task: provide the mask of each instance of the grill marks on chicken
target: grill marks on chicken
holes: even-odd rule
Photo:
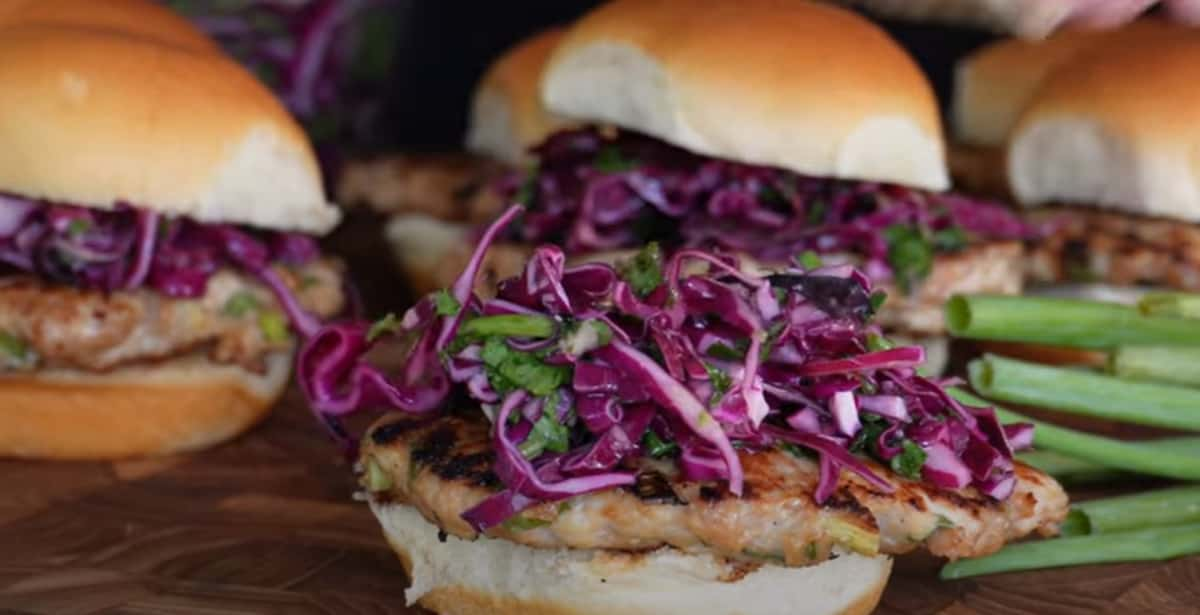
[[[1183,222],[1073,207],[1059,207],[1034,212],[1029,215],[1035,221],[1048,222],[1053,230],[1050,236],[1029,248],[1028,267],[1029,280],[1048,283],[1071,281],[1078,282],[1103,282],[1124,286],[1139,284],[1169,287],[1182,290],[1200,290],[1200,227]]]
[[[710,551],[726,557],[804,565],[828,559],[834,548],[898,554],[921,547],[950,559],[987,554],[1028,533],[1054,534],[1067,512],[1067,497],[1054,479],[1018,463],[1016,490],[1011,498],[1000,503],[972,489],[950,492],[899,478],[885,468],[872,464],[873,470],[895,486],[895,493],[885,494],[854,475],[844,471],[835,494],[821,507],[810,498],[820,475],[815,461],[775,450],[740,454],[747,478],[744,497],[733,497],[720,484],[689,482],[675,476],[672,464],[646,460],[638,469],[638,482],[631,487],[578,496],[563,503],[543,503],[520,514],[524,523],[499,525],[487,534],[533,547],[644,550],[667,546],[690,552]],[[407,502],[448,533],[473,539],[477,533],[459,516],[501,486],[491,467],[493,460],[488,423],[481,417],[451,416],[421,420],[392,415],[377,423],[363,443],[363,463],[387,478],[384,485],[375,482],[373,497]]]
[[[22,368],[61,367],[99,372],[132,363],[164,359],[207,346],[210,358],[218,363],[235,363],[254,370],[260,369],[265,353],[291,348],[290,339],[270,339],[260,322],[263,312],[281,310],[269,290],[249,277],[225,269],[211,276],[204,296],[188,299],[175,299],[144,289],[107,294],[43,282],[31,276],[20,275],[0,278],[0,330],[23,341],[36,359]],[[306,309],[323,318],[337,314],[343,308],[342,275],[340,267],[329,261],[316,261],[296,268],[276,267],[279,273]]]

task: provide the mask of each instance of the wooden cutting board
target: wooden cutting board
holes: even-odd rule
[[[0,611],[76,615],[105,612],[205,614],[228,613],[421,613],[404,605],[405,576],[365,505],[352,500],[353,481],[335,449],[318,430],[299,393],[293,390],[269,419],[244,438],[203,453],[162,459],[113,463],[44,463],[0,461]],[[880,614],[970,614],[1200,613],[1200,557],[1164,563],[1117,565],[1004,575],[954,582],[936,580],[938,562],[924,555],[901,558],[879,609]],[[342,233],[339,244],[366,281],[369,305],[393,295],[372,223]]]

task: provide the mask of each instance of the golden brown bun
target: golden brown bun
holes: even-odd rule
[[[19,23],[0,27],[0,191],[100,208],[124,202],[172,215],[187,215],[204,222],[230,222],[269,228],[324,232],[335,226],[340,214],[325,198],[316,159],[303,131],[268,90],[233,61],[217,54],[191,52],[178,46],[113,30]]]
[[[755,568],[728,563],[708,555],[688,555],[669,549],[637,554],[583,550],[542,550],[484,537],[472,542],[450,536],[440,542],[437,529],[410,506],[371,501],[371,506],[412,581],[405,597],[441,615],[698,615],[728,615],[748,613],[759,615],[866,615],[876,607],[891,571],[891,558],[846,554],[818,566],[796,568],[768,565]]]
[[[197,52],[221,53],[218,44],[185,19],[153,0],[0,0],[0,27],[18,24],[40,24],[111,30],[174,45]]]
[[[938,108],[931,88],[914,61],[886,33],[858,15],[836,7],[797,0],[616,0],[591,12],[571,27],[549,62],[542,84],[543,100],[552,111],[581,120],[604,122],[646,133],[698,153],[755,164],[777,166],[808,175],[888,182],[939,190],[948,186]]]
[[[935,22],[986,28],[1001,33],[1009,33],[1026,38],[1042,38],[1054,31],[1072,14],[1072,3],[1059,1],[1035,0],[825,0],[845,5],[861,6],[871,12],[890,17],[919,22]]]
[[[472,152],[488,156],[515,166],[529,161],[526,149],[539,143],[552,133],[567,126],[569,122],[564,118],[556,116],[544,107],[540,98],[539,85],[544,66],[563,34],[560,28],[552,28],[527,39],[506,52],[491,65],[477,86],[472,103],[465,148]]]
[[[258,375],[236,366],[217,365],[200,356],[190,356],[151,366],[127,367],[103,375],[69,370],[43,370],[32,374],[0,375],[0,457],[67,459],[109,459],[168,454],[205,448],[237,436],[264,418],[283,391],[290,375],[291,353],[278,353],[268,357],[266,373]]]
[[[1185,31],[1158,19],[1144,19],[1117,30],[1066,30],[1040,41],[1010,39],[987,45],[961,60],[956,67],[955,89],[951,112],[956,141],[979,146],[1001,146],[1021,112],[1047,77],[1060,67],[1099,48],[1138,45],[1141,41],[1179,33]]]
[[[1196,68],[1200,63],[1200,35],[1150,37],[1137,45],[1105,45],[1071,61],[1049,76],[1020,116],[1009,140],[1007,168],[1009,182],[1018,201],[1030,205],[1052,202],[1086,204],[1130,213],[1200,222],[1200,164],[1195,153],[1200,144],[1200,82],[1196,78]]]

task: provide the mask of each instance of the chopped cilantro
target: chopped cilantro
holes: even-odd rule
[[[954,226],[934,232],[932,236],[932,243],[937,251],[949,252],[961,250],[966,246],[968,242],[966,234],[961,227]]]
[[[89,220],[82,218],[75,218],[68,223],[66,228],[67,234],[73,237],[77,237],[87,232],[91,227],[91,223]]]
[[[772,185],[763,185],[759,190],[757,196],[759,201],[765,204],[774,205],[785,205],[787,202],[781,192]]]
[[[777,444],[777,448],[788,453],[794,457],[801,459],[812,459],[817,455],[808,449],[789,442],[781,442]]]
[[[913,480],[919,480],[921,476],[921,470],[926,460],[927,455],[923,449],[911,440],[906,439],[901,443],[902,448],[901,452],[890,460],[891,469],[900,475]]]
[[[883,336],[877,333],[869,333],[867,336],[867,349],[873,352],[878,351],[887,350],[895,347],[895,344]]]
[[[880,308],[884,305],[887,299],[887,293],[882,290],[876,290],[870,295],[869,299],[872,313],[877,313]]]
[[[626,281],[637,295],[644,297],[652,292],[664,283],[662,268],[662,252],[657,242],[650,242],[631,258],[619,263],[618,268],[622,279]]]
[[[527,207],[532,207],[537,188],[540,173],[536,166],[528,171],[517,193],[514,198],[515,201]]]
[[[888,423],[881,417],[871,414],[861,414],[862,428],[851,442],[849,449],[851,453],[860,454],[865,454],[869,452],[875,452],[876,443],[879,437],[888,427]]]
[[[570,431],[566,426],[559,422],[555,413],[557,404],[555,394],[554,399],[547,397],[543,402],[543,414],[534,424],[532,429],[527,437],[520,447],[522,454],[529,459],[535,459],[547,450],[558,453],[565,453],[569,447]]]
[[[809,224],[814,225],[820,224],[824,222],[828,211],[828,203],[823,200],[814,200],[809,204],[809,208],[807,212],[807,220]]]
[[[565,366],[557,366],[544,363],[533,353],[518,351],[508,346],[501,337],[489,337],[484,344],[481,355],[490,384],[499,394],[503,395],[515,390],[523,389],[537,396],[547,395],[567,383],[570,378],[570,369]]]
[[[822,259],[819,254],[812,250],[807,250],[796,256],[794,260],[800,267],[806,270],[810,270],[818,268],[822,266]]]
[[[724,343],[718,342],[714,343],[707,349],[706,354],[713,358],[731,361],[741,361],[744,357],[746,351],[748,347],[748,341],[743,339],[738,341],[734,349]]]
[[[287,320],[281,313],[271,310],[260,312],[258,319],[258,325],[263,334],[264,338],[269,342],[276,343],[287,341],[289,337],[288,326]]]
[[[771,325],[768,329],[766,339],[761,347],[760,354],[760,361],[765,361],[769,356],[778,342],[787,325],[786,321],[782,320]]]
[[[637,160],[625,158],[619,148],[614,145],[607,145],[599,151],[593,163],[595,169],[605,173],[615,173],[629,171],[638,165]]]
[[[911,292],[931,271],[933,262],[933,246],[923,235],[920,229],[912,226],[898,224],[887,228],[883,233],[888,245],[888,261],[892,268],[898,287],[906,294]]]
[[[389,313],[373,323],[368,330],[366,337],[367,342],[373,342],[384,334],[391,334],[396,332],[400,326],[400,322],[394,313]]]
[[[453,296],[445,289],[440,289],[434,293],[433,298],[436,314],[443,316],[452,316],[458,313],[461,308],[461,306],[457,299]]]
[[[236,318],[239,318],[247,314],[258,310],[260,305],[257,299],[252,293],[243,290],[232,295],[224,304],[222,311],[225,315]]]
[[[713,366],[707,363],[703,363],[704,367],[708,375],[710,383],[713,387],[714,391],[712,398],[714,401],[720,399],[730,388],[732,384],[732,379],[730,375],[720,369]]]
[[[647,430],[643,436],[641,444],[651,457],[660,458],[674,455],[679,449],[678,445],[673,442],[667,442],[663,440],[652,430]]]

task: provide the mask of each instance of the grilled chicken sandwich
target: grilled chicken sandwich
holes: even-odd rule
[[[1154,20],[1144,20],[1121,30],[1104,33],[1075,33],[1036,44],[1008,42],[984,50],[962,62],[955,109],[961,134],[1000,153],[987,168],[1001,176],[1016,201],[1029,208],[1028,220],[1049,230],[1048,236],[1031,247],[1029,280],[1043,284],[1085,286],[1090,293],[1117,299],[1130,293],[1113,294],[1114,289],[1150,286],[1200,290],[1200,186],[1193,172],[1190,151],[1200,139],[1192,126],[1196,118],[1191,73],[1200,49],[1191,31]],[[1023,93],[1006,99],[997,93],[1017,90]]]
[[[340,216],[324,197],[316,161],[304,134],[267,90],[184,22],[154,3],[129,1],[0,2],[0,413],[0,455],[39,458],[110,458],[198,449],[236,436],[263,417],[289,380],[295,334],[314,331],[319,319],[337,314],[344,304],[340,266],[321,257],[310,233],[328,232]]]
[[[425,251],[420,247],[428,242],[427,233],[457,233],[454,243],[464,241],[471,228],[448,223],[487,223],[503,210],[504,204],[494,184],[531,163],[528,149],[568,123],[545,110],[541,103],[538,86],[542,68],[563,33],[561,29],[552,28],[525,39],[503,53],[489,67],[476,86],[470,108],[464,153],[402,154],[348,163],[339,180],[338,196],[341,203],[365,204],[374,210],[394,216],[387,233],[400,245],[415,244],[406,252],[418,256]],[[431,289],[419,278],[429,267],[405,267],[409,274],[419,277],[414,284],[423,291]]]
[[[476,293],[486,252],[521,212],[515,205],[485,232],[465,270],[447,290],[431,293],[398,319],[328,325],[309,340],[298,361],[299,379],[316,412],[336,431],[341,417],[361,408],[390,408],[360,441],[360,478],[366,497],[413,580],[407,598],[441,613],[866,613],[874,608],[890,571],[890,556],[922,548],[949,559],[987,554],[1030,533],[1054,534],[1067,511],[1067,498],[1055,480],[1013,460],[1013,451],[1031,444],[1031,425],[1000,425],[992,409],[963,406],[937,382],[916,375],[924,354],[919,346],[894,346],[870,319],[878,307],[870,279],[849,265],[786,268],[764,275],[745,272],[735,257],[686,248],[661,261],[648,249],[614,267],[600,262],[567,267],[563,250],[550,244],[539,246],[517,276],[501,282],[489,299]],[[380,338],[404,342],[409,352],[396,374],[368,362],[368,352]]]

